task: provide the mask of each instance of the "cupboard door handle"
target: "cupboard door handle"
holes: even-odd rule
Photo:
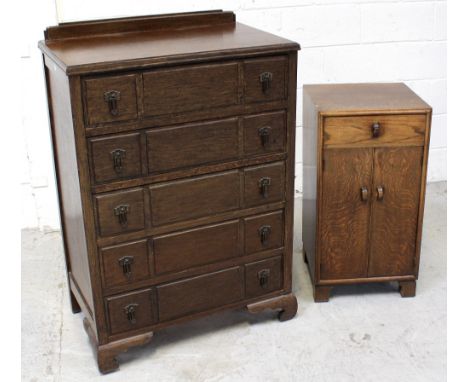
[[[116,149],[110,152],[113,162],[113,167],[115,172],[117,173],[121,173],[123,168],[123,159],[125,158],[126,152],[124,149]]]
[[[268,287],[268,283],[270,274],[270,270],[268,269],[262,269],[264,270],[260,270],[257,275],[259,282],[260,286],[265,289],[266,288]]]
[[[266,177],[259,179],[259,185],[260,191],[263,197],[264,198],[268,198],[268,189],[270,185],[271,187],[271,178],[267,177]]]
[[[110,114],[116,117],[119,113],[117,101],[121,100],[120,99],[120,92],[115,90],[111,90],[104,93],[104,99],[108,104]]]
[[[369,194],[367,187],[361,187],[361,200],[365,202],[366,201],[368,200]]]
[[[264,72],[260,74],[260,81],[262,85],[262,92],[265,93],[271,88],[272,79],[273,75],[271,72]]]
[[[265,225],[261,227],[260,226],[259,232],[260,238],[262,245],[264,245],[266,244],[271,233],[272,229],[270,225]]]
[[[377,186],[376,191],[377,189],[377,199],[378,201],[382,201],[384,196],[384,188],[381,186]]]
[[[130,278],[132,273],[131,266],[133,264],[134,260],[133,256],[126,256],[119,259],[119,264],[122,268],[122,270],[124,274],[127,278]]]
[[[268,146],[269,144],[271,128],[272,127],[267,126],[260,128],[258,131],[258,133],[261,139],[262,145],[264,148]]]
[[[126,306],[125,305],[124,311],[127,317],[127,320],[132,324],[136,324],[137,320],[136,319],[136,309],[138,306],[138,304],[130,304]]]
[[[378,123],[373,123],[371,128],[372,130],[372,137],[374,138],[378,138],[381,134],[381,127],[379,123],[377,122]]]
[[[127,216],[130,211],[130,206],[128,205],[120,205],[114,208],[114,215],[117,216],[119,221],[120,225],[125,226],[123,227],[127,226],[128,222]]]

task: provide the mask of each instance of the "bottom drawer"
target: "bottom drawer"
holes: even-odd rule
[[[203,311],[229,304],[241,300],[244,296],[243,267],[234,267],[228,269],[183,280],[163,285],[157,287],[159,306],[159,313],[160,321],[165,321],[189,314]]]
[[[155,310],[155,304],[153,304],[152,293],[152,289],[143,290],[109,298],[107,300],[110,328],[112,334],[138,329],[152,324],[156,322],[155,317],[157,317]]]
[[[246,289],[246,297],[249,298],[255,297],[282,289],[282,256],[278,256],[276,257],[251,263],[245,265]]]

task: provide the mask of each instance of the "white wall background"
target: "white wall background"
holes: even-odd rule
[[[66,21],[211,9],[235,10],[238,21],[299,42],[303,49],[299,52],[297,125],[296,186],[299,195],[302,190],[302,85],[310,83],[365,82],[386,82],[403,81],[433,107],[433,122],[428,177],[429,182],[447,179],[446,162],[447,145],[446,131],[446,1],[338,0],[235,0],[221,1],[209,0],[167,1],[135,0],[57,0],[57,9],[53,0],[30,1],[27,12],[34,16],[21,28],[22,36],[20,48],[21,64],[18,75],[22,80],[22,158],[22,227],[59,228],[58,210],[49,133],[47,107],[40,52],[36,42],[44,37],[42,33],[46,26]]]

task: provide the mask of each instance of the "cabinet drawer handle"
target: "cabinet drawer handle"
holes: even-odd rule
[[[133,256],[126,256],[124,257],[123,257],[118,260],[119,264],[122,268],[123,273],[128,279],[131,277],[132,273],[131,267],[134,261],[134,260]]]
[[[133,303],[135,304],[130,304],[126,306],[125,305],[124,311],[127,317],[127,320],[132,324],[136,324],[137,320],[136,319],[136,309],[138,306],[138,304]]]
[[[372,130],[372,137],[374,138],[378,138],[381,134],[381,127],[379,123],[373,123],[371,128]]]
[[[262,92],[265,93],[271,88],[271,86],[273,75],[271,72],[264,72],[260,74],[260,81],[262,85]]]
[[[109,111],[113,116],[117,116],[119,113],[117,101],[119,101],[121,97],[120,96],[120,92],[115,90],[111,90],[104,93],[104,100],[108,103]]]
[[[130,206],[128,205],[120,205],[114,208],[114,215],[117,216],[119,221],[120,225],[125,226],[123,227],[127,226],[128,222],[127,216],[130,211]]]
[[[377,186],[376,191],[377,189],[377,199],[378,201],[382,201],[384,196],[384,190],[383,186]]]
[[[265,245],[267,242],[271,233],[272,229],[273,228],[269,225],[265,225],[260,227],[259,232],[260,238],[262,245]]]
[[[267,177],[264,177],[259,180],[259,186],[261,195],[262,193],[263,198],[268,198],[268,189],[271,185],[271,178]]]
[[[268,146],[269,144],[270,138],[271,128],[272,127],[267,126],[263,127],[258,130],[258,133],[261,139],[262,145],[264,148]]]
[[[126,155],[126,151],[123,149],[116,149],[110,152],[113,162],[113,167],[115,172],[117,173],[121,173],[123,168],[123,159],[124,159]]]
[[[259,281],[259,285],[264,289],[268,287],[269,278],[270,274],[270,269],[263,269],[258,272],[257,275]]]
[[[369,193],[367,187],[361,187],[361,200],[363,201],[367,201],[368,199]]]

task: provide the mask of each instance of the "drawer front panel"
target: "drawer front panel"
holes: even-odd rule
[[[178,271],[193,267],[221,261],[240,255],[239,246],[239,221],[237,220],[194,229],[158,237],[153,240],[155,261],[155,269],[157,274]]]
[[[101,236],[106,236],[114,234],[128,232],[145,228],[144,213],[144,198],[142,189],[134,189],[132,190],[124,191],[103,195],[96,196],[96,200],[98,216],[98,223]]]
[[[425,140],[426,120],[426,116],[422,114],[416,114],[414,115],[389,115],[367,116],[333,117],[326,117],[324,125],[324,134],[323,138],[325,146],[343,145],[356,146],[374,146],[398,144],[409,145],[423,145]]]
[[[94,175],[94,181],[98,183],[116,180],[121,180],[141,176],[140,145],[140,135],[136,133],[134,134],[127,134],[110,137],[98,138],[90,140],[92,163],[92,172]]]
[[[156,312],[152,312],[157,308],[153,302],[152,291],[151,289],[144,290],[114,297],[107,299],[107,303],[110,328],[112,334],[120,333],[126,331],[138,329],[155,323]]]
[[[285,175],[285,171],[284,162],[252,167],[245,170],[245,180],[244,191],[245,204],[247,207],[274,202],[283,200],[285,195],[284,183]]]
[[[152,210],[152,225],[156,226],[183,220],[205,216],[228,211],[238,209],[240,205],[240,175],[239,171],[231,171],[213,175],[203,176],[191,179],[169,182],[161,185],[157,185],[150,187],[151,202]]]
[[[101,251],[104,278],[106,287],[110,287],[122,285],[128,285],[134,282],[146,279],[150,277],[149,269],[149,265],[147,253],[147,240],[142,240],[136,242],[121,244],[115,246],[103,248]]]
[[[267,113],[245,117],[244,120],[244,152],[246,156],[264,154],[272,152],[281,152],[285,150],[286,126],[286,113],[282,110],[281,112]]]
[[[235,159],[239,156],[238,118],[232,118],[226,120],[195,124],[151,130],[147,132],[148,168],[151,173],[163,172],[176,169]]]
[[[278,256],[273,258],[251,263],[245,265],[246,289],[246,297],[251,298],[282,289],[282,257]]]
[[[241,300],[244,296],[244,291],[243,268],[239,267],[234,267],[228,269],[160,286],[157,287],[159,307],[159,315],[160,321],[165,321],[185,315],[223,306]]]
[[[148,116],[154,116],[177,113],[195,111],[219,107],[233,106],[239,103],[238,84],[238,63],[227,63],[223,64],[201,65],[159,70],[143,74],[144,114]]]
[[[275,248],[281,247],[283,244],[283,211],[276,211],[276,212],[245,218],[245,253],[249,254]]]
[[[122,121],[134,119],[138,117],[136,82],[136,75],[132,74],[128,75],[116,76],[109,77],[88,79],[84,81],[84,85],[86,97],[86,101],[85,105],[87,114],[87,121],[89,125],[101,123]]]
[[[286,73],[288,61],[286,57],[276,57],[272,58],[246,60],[244,64],[244,77],[245,103],[264,102],[278,100],[282,100],[286,98]]]

